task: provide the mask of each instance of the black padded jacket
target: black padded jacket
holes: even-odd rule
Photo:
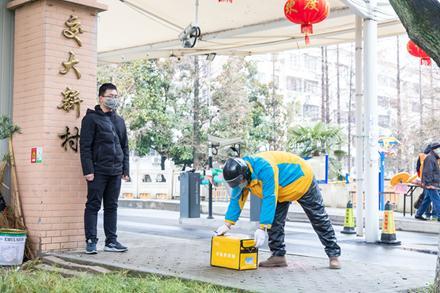
[[[129,153],[127,132],[125,123],[123,118],[112,111],[104,113],[98,104],[94,110],[88,109],[86,114],[82,120],[80,139],[80,155],[83,172],[84,175],[95,173],[107,175],[125,175],[129,176]]]

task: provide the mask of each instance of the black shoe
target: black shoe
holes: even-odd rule
[[[111,252],[124,252],[128,250],[129,249],[118,242],[116,241],[112,241],[114,242],[107,243],[104,248],[104,251]]]
[[[416,214],[415,219],[416,219],[424,221],[427,221],[427,219],[422,216],[417,216]]]
[[[96,246],[97,242],[97,239],[93,240],[94,239],[90,239],[86,240],[86,248],[85,253],[88,254],[97,254],[97,250]]]

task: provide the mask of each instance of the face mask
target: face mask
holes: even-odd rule
[[[240,189],[244,189],[248,184],[248,182],[246,181],[244,182],[239,184],[238,186]]]
[[[437,148],[433,150],[437,156],[440,156],[440,148]]]
[[[105,106],[112,110],[115,110],[119,107],[120,103],[118,99],[114,98],[105,98],[103,103],[104,105]]]

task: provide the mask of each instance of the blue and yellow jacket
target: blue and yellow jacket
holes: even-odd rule
[[[291,153],[278,151],[267,151],[252,156],[248,156],[243,158],[247,163],[251,171],[251,182],[242,190],[238,187],[232,189],[231,198],[225,218],[225,221],[234,224],[238,219],[249,194],[250,193],[262,198],[262,202],[260,216],[260,225],[270,228],[274,218],[277,202],[295,201],[301,198],[307,192],[311,185],[314,176],[311,167],[300,157]]]

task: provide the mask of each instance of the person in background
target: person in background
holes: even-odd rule
[[[422,185],[424,189],[424,198],[419,208],[416,213],[415,218],[418,219],[426,219],[421,215],[426,211],[432,201],[434,211],[440,211],[440,196],[439,192],[440,188],[440,170],[438,161],[440,157],[440,143],[434,143],[431,145],[431,149],[429,153],[426,157],[423,162],[422,175]]]

